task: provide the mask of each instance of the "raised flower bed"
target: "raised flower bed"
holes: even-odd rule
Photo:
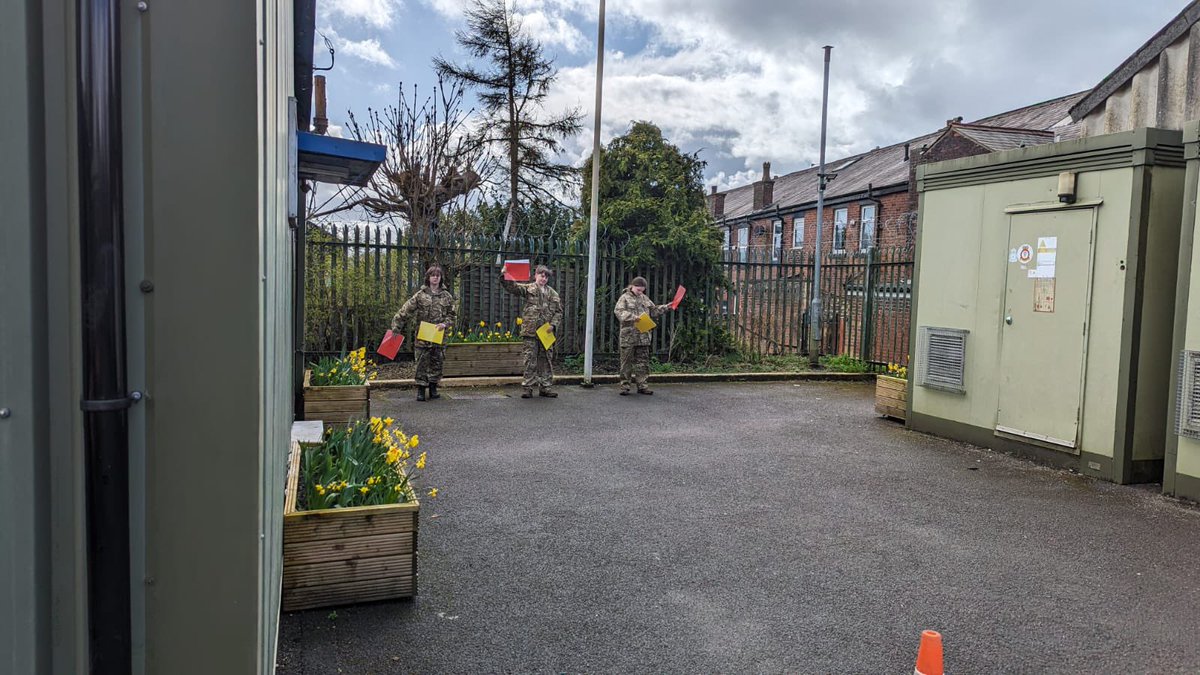
[[[888,375],[881,374],[876,376],[875,407],[876,412],[883,416],[905,421],[907,410],[907,368],[897,364],[888,364]]]
[[[461,331],[447,335],[443,371],[444,377],[500,375],[520,375],[523,371],[524,365],[521,339],[510,330],[505,330],[501,323],[490,325],[483,321],[466,332]],[[520,326],[522,320],[518,318],[515,325]]]
[[[364,347],[338,358],[324,358],[312,364],[305,372],[303,384],[303,419],[308,420],[318,420],[328,424],[343,425],[355,419],[366,419],[369,415],[369,402],[368,383],[376,374],[368,371]]]
[[[291,611],[380,600],[410,597],[417,593],[417,551],[420,505],[410,479],[425,466],[425,453],[412,457],[420,439],[407,436],[389,420],[373,419],[326,430],[322,444],[303,446],[295,442],[290,456],[283,525],[283,559],[282,610]],[[437,489],[429,489],[430,497],[436,497]]]

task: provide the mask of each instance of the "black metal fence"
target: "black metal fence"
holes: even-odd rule
[[[520,300],[504,292],[499,283],[501,261],[527,258],[556,272],[552,283],[564,302],[564,321],[558,332],[560,355],[583,353],[588,263],[586,243],[569,240],[463,238],[416,238],[387,228],[343,227],[309,230],[306,259],[305,314],[305,351],[312,355],[376,346],[398,308],[420,287],[426,267],[435,262],[445,268],[448,287],[460,301],[459,326],[498,323],[510,331],[520,311]],[[756,354],[807,354],[808,317],[814,264],[812,252],[764,248],[728,249],[720,263],[727,281],[724,287],[688,288],[688,296],[709,310],[712,322],[728,331],[741,351]],[[848,354],[873,363],[907,363],[912,270],[912,250],[906,247],[824,255],[822,262],[822,354]],[[646,276],[651,297],[657,302],[669,302],[680,278],[676,266],[667,261],[650,269],[628,269],[614,246],[601,246],[597,256],[595,352],[605,356],[618,352],[618,328],[612,309],[631,277]],[[654,333],[653,350],[663,358],[670,357],[677,315],[667,313]]]

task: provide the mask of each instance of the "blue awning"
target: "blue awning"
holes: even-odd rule
[[[298,131],[297,136],[298,166],[300,178],[330,183],[366,186],[373,173],[384,162],[386,155],[386,147],[382,145]]]

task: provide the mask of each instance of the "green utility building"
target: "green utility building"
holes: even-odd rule
[[[1196,205],[1200,184],[1200,121],[1193,121],[1184,126],[1184,143],[1187,166],[1185,181],[1184,205],[1179,250],[1179,272],[1172,354],[1177,360],[1177,367],[1172,373],[1171,391],[1174,395],[1166,432],[1166,458],[1163,480],[1165,493],[1200,501],[1200,269],[1195,250],[1198,212]]]
[[[1172,403],[1169,381],[1177,362],[1171,348],[1184,177],[1183,145],[1179,131],[1137,130],[927,165],[918,168],[921,218],[917,248],[909,422],[911,428],[1032,457],[1115,482],[1156,482],[1163,478],[1167,426]],[[1200,476],[1200,456],[1190,465]]]

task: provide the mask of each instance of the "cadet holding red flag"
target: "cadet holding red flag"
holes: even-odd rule
[[[643,331],[639,326],[639,319],[660,316],[670,309],[674,309],[670,303],[657,305],[646,295],[647,282],[644,277],[639,276],[634,278],[625,292],[617,301],[614,312],[620,323],[619,345],[620,349],[620,368],[621,386],[620,395],[630,395],[631,383],[636,384],[637,393],[649,395],[654,392],[647,385],[649,369],[651,336],[649,331],[654,324],[643,319],[641,323],[650,327]]]
[[[440,332],[453,326],[456,316],[456,299],[444,286],[442,268],[438,265],[432,265],[426,271],[424,284],[400,309],[393,318],[391,327],[393,332],[400,332],[402,324],[410,319],[416,323],[425,322],[435,325]],[[414,345],[414,355],[416,370],[414,378],[418,388],[417,401],[426,401],[426,389],[430,400],[441,398],[437,388],[442,376],[445,347],[440,344],[417,339]]]
[[[524,299],[525,303],[521,315],[521,333],[523,345],[524,369],[522,398],[531,398],[534,385],[539,387],[539,395],[545,397],[558,397],[553,388],[553,371],[551,361],[552,352],[545,347],[537,332],[541,328],[552,335],[561,323],[563,317],[562,304],[558,294],[548,283],[553,272],[547,267],[539,265],[536,269],[533,283],[519,283],[510,279],[502,272],[501,279],[503,288],[508,292]]]

